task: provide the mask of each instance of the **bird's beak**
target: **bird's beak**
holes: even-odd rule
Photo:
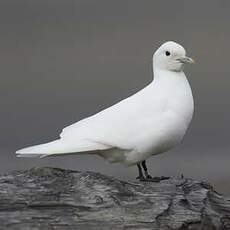
[[[186,56],[185,57],[179,58],[177,60],[184,64],[195,64],[195,63],[194,59],[190,58]]]

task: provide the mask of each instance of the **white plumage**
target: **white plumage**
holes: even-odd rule
[[[181,141],[190,123],[193,113],[193,98],[190,86],[183,71],[184,64],[194,62],[191,58],[186,57],[184,48],[175,42],[166,42],[156,51],[153,57],[153,64],[154,80],[146,87],[132,96],[127,98],[112,106],[90,117],[84,119],[63,129],[59,139],[51,142],[22,149],[16,152],[19,157],[34,156],[56,156],[66,154],[85,154],[83,153],[97,154],[107,159],[112,162],[119,162],[130,165],[143,161],[152,155],[161,153],[171,148]]]

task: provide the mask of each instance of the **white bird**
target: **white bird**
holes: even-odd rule
[[[57,156],[68,154],[96,154],[106,159],[110,162],[119,162],[128,165],[132,165],[137,164],[139,172],[139,180],[152,180],[152,177],[148,174],[145,160],[151,156],[162,153],[172,148],[182,140],[192,119],[194,108],[194,104],[192,92],[188,81],[183,71],[184,64],[190,63],[194,63],[194,60],[186,56],[186,51],[182,46],[170,40],[159,47],[153,56],[153,66],[154,80],[144,88],[135,94],[104,110],[94,115],[77,122],[63,129],[60,138],[51,142],[21,149],[16,152],[17,156],[23,157],[40,156],[38,157]],[[141,164],[144,170],[143,175]]]

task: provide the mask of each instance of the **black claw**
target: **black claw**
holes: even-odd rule
[[[153,182],[159,183],[161,180],[158,178],[152,178],[150,179],[149,179],[146,181]]]
[[[150,182],[154,182],[158,183],[162,181],[163,180],[167,180],[171,178],[169,177],[162,176],[160,177],[151,177],[149,174],[149,177],[144,178],[144,177],[139,179],[138,177],[138,179],[141,181]]]
[[[162,177],[157,177],[151,178],[156,180],[158,181],[171,179],[169,178],[171,177],[160,176]]]
[[[146,180],[144,176],[140,176],[136,177],[137,180],[144,181]]]
[[[147,179],[152,179],[152,176],[151,175],[147,175],[146,178]]]

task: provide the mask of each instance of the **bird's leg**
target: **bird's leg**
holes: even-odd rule
[[[148,170],[146,165],[146,161],[145,160],[141,162],[142,166],[144,170],[144,172],[146,179],[152,179],[151,175],[149,175]]]
[[[138,163],[137,164],[139,175],[136,179],[140,179],[138,180],[143,181],[145,180],[145,178],[142,171],[141,165],[142,164]]]
[[[149,175],[146,164],[146,161],[142,161],[141,163],[144,170],[145,175],[146,179],[144,180],[154,182],[160,182],[162,180],[166,180],[170,178],[168,177],[163,176],[159,177],[153,177],[150,175]]]

